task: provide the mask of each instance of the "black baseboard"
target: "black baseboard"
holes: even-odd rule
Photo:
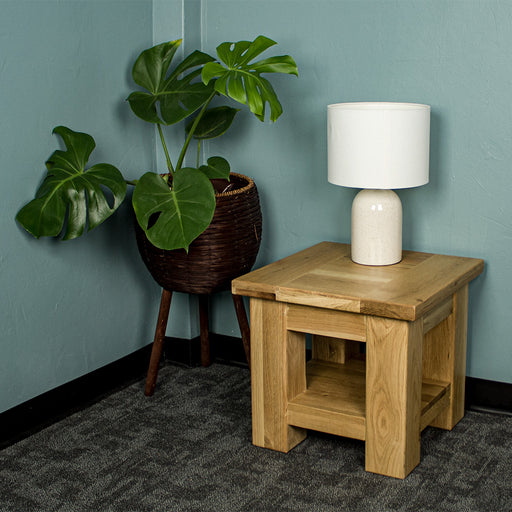
[[[478,410],[488,412],[494,412],[512,415],[512,383],[507,383],[467,377],[465,394],[466,400],[465,405],[466,409]]]
[[[71,414],[88,406],[98,401],[105,396],[125,386],[142,378],[147,370],[151,346],[147,346],[121,359],[38,396],[0,414],[0,449],[31,435]]]
[[[108,365],[43,394],[0,414],[0,449],[31,435],[75,412],[89,406],[107,395],[143,378],[146,373],[151,350],[151,344],[137,351]],[[466,382],[466,408],[488,412],[512,414],[512,384],[467,377]],[[211,334],[210,339],[212,361],[216,363],[237,365],[247,367],[243,346],[240,338]],[[166,338],[164,349],[164,357],[166,361],[191,367],[200,366],[200,351],[199,338],[188,340],[176,338]]]
[[[86,408],[104,397],[137,381],[144,378],[147,372],[151,350],[151,344],[121,359],[38,396],[0,414],[0,449],[1,449],[35,433],[77,411]],[[166,361],[191,367],[200,365],[200,341],[198,337],[191,340],[166,337],[163,356]],[[222,335],[210,334],[211,358],[213,362],[226,364],[247,365],[241,339]]]
[[[216,363],[238,365],[248,367],[241,338],[233,337],[211,333],[209,336],[211,361]],[[165,360],[173,363],[184,364],[191,367],[200,365],[200,338],[197,337],[190,340],[177,338],[165,337],[164,354]]]

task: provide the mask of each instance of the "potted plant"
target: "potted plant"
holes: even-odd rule
[[[268,105],[270,121],[276,121],[283,109],[271,84],[262,74],[273,73],[298,74],[296,65],[291,56],[276,56],[258,61],[253,60],[276,43],[267,37],[259,36],[253,41],[225,42],[217,47],[217,60],[203,52],[195,51],[171,68],[172,62],[182,41],[178,40],[160,44],[141,52],[132,69],[133,81],[143,89],[133,92],[127,99],[133,112],[141,119],[156,126],[167,163],[167,173],[146,172],[136,181],[125,180],[116,168],[107,164],[98,164],[86,170],[87,161],[95,145],[93,137],[61,126],[53,129],[63,140],[67,150],[54,152],[46,163],[48,172],[34,199],[19,211],[16,219],[34,237],[53,236],[66,240],[78,237],[102,223],[116,210],[125,198],[127,184],[135,186],[132,201],[138,223],[152,245],[163,250],[186,249],[210,225],[215,211],[215,195],[214,180],[230,180],[230,166],[223,157],[209,157],[205,165],[184,166],[185,156],[192,140],[200,141],[220,136],[227,131],[239,109],[211,104],[216,97],[225,96],[246,107],[262,122]],[[173,164],[162,128],[184,121],[185,140]],[[110,191],[114,201],[110,206],[104,188]]]
[[[16,219],[30,233],[38,238],[42,236],[60,237],[64,240],[73,239],[96,227],[113,214],[125,199],[127,184],[134,186],[132,205],[137,220],[136,227],[138,246],[143,259],[152,275],[165,291],[173,290],[204,295],[219,289],[233,278],[251,269],[259,247],[261,232],[261,214],[256,186],[250,178],[230,171],[230,165],[223,157],[210,156],[204,165],[199,162],[201,141],[221,136],[228,130],[239,110],[229,105],[218,105],[218,97],[226,97],[247,108],[262,122],[267,114],[273,123],[282,114],[282,107],[272,86],[262,74],[279,73],[298,75],[296,63],[287,55],[255,60],[262,53],[277,43],[261,35],[253,41],[225,42],[216,47],[217,58],[196,50],[172,67],[173,61],[182,40],[166,42],[143,51],[136,60],[132,72],[133,81],[142,89],[131,93],[127,99],[132,110],[139,118],[156,126],[167,164],[166,173],[145,172],[138,180],[126,180],[118,169],[108,164],[98,164],[86,169],[88,158],[96,145],[92,136],[59,125],[53,131],[63,139],[66,151],[56,150],[47,161],[47,174],[35,197],[18,212]],[[173,162],[162,127],[184,122],[184,141]],[[197,143],[197,160],[194,166],[185,166],[185,157],[193,140]],[[161,307],[168,310],[170,294],[165,301],[163,293]]]

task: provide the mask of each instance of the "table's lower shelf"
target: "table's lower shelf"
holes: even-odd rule
[[[365,440],[365,419],[366,375],[364,361],[354,359],[343,365],[339,364],[316,360],[309,361],[306,368],[307,380],[307,390],[289,401],[287,409],[287,423],[290,425],[357,439]],[[420,427],[422,431],[449,403],[449,384],[424,379],[422,389],[422,398]]]

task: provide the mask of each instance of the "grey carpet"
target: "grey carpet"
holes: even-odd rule
[[[250,375],[247,369],[221,365],[204,368],[188,369],[169,365],[162,369],[154,398],[143,397],[143,382],[136,383],[0,452],[0,510],[22,512],[120,511],[125,512],[192,511],[196,512],[287,511],[329,512],[340,511],[512,511],[512,417],[470,411],[451,433],[427,427],[422,436],[422,462],[404,481],[366,473],[364,469],[364,446],[362,442],[311,432],[305,441],[286,455],[255,447],[251,443]]]

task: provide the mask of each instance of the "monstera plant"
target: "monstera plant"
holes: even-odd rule
[[[230,166],[224,158],[212,155],[203,166],[199,162],[199,148],[202,140],[218,137],[227,131],[239,110],[229,105],[219,105],[217,99],[223,96],[247,107],[259,120],[264,121],[267,113],[272,123],[282,114],[282,107],[270,82],[261,75],[273,73],[298,74],[294,59],[287,55],[255,60],[258,56],[277,43],[267,37],[259,36],[254,41],[224,42],[217,47],[217,58],[196,50],[172,67],[173,61],[182,40],[166,42],[143,51],[136,60],[132,72],[134,82],[142,89],[131,93],[127,99],[132,110],[141,120],[156,125],[167,165],[165,173],[146,172],[136,181],[125,180],[119,170],[108,164],[97,164],[87,169],[88,160],[96,141],[90,136],[59,125],[53,131],[63,139],[66,150],[56,150],[47,161],[47,174],[33,199],[17,213],[17,221],[35,237],[58,236],[65,240],[75,238],[99,225],[115,212],[126,196],[127,184],[134,186],[132,204],[139,224],[152,244],[159,248],[169,250],[188,247],[211,223],[216,203],[212,179],[230,179]],[[174,164],[162,128],[183,121],[185,133]],[[185,156],[193,140],[198,146],[198,160],[194,167],[184,166]]]

